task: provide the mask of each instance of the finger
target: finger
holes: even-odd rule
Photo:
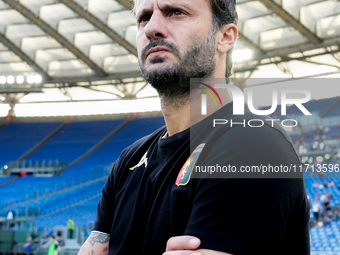
[[[189,250],[193,250],[197,249],[200,245],[201,241],[197,238],[192,236],[177,236],[169,239],[167,243],[166,251],[174,251]]]
[[[163,255],[202,255],[201,253],[194,251],[180,250],[182,251],[177,250],[179,251],[169,251],[162,254]]]

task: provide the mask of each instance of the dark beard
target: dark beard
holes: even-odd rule
[[[215,68],[215,31],[212,27],[209,32],[208,37],[203,41],[198,43],[194,42],[189,47],[183,58],[181,57],[178,49],[174,44],[167,42],[162,38],[155,40],[151,40],[149,44],[143,50],[140,58],[139,59],[139,64],[143,78],[155,88],[159,94],[160,97],[165,100],[171,102],[175,99],[189,97],[190,91],[193,87],[190,88],[190,78],[205,78],[211,76]],[[144,68],[145,57],[147,52],[152,48],[159,46],[164,46],[170,49],[177,57],[179,61],[167,69],[165,70],[157,70],[149,71]],[[152,64],[160,63],[164,62],[164,58],[158,57],[153,59]]]

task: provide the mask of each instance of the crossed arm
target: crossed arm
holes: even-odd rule
[[[199,239],[195,237],[189,236],[176,236],[178,237],[173,237],[168,240],[166,250],[162,255],[230,255],[232,254],[212,250],[202,249],[198,249],[201,243]],[[93,231],[85,243],[84,243],[79,252],[78,255],[108,255],[109,253],[108,245],[109,245],[110,236],[104,233]]]

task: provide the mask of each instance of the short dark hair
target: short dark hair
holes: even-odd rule
[[[220,28],[224,25],[232,23],[237,25],[238,20],[238,16],[236,10],[236,1],[234,0],[208,0],[210,1],[213,17],[214,22],[218,24],[218,28]]]
[[[237,25],[238,21],[238,15],[236,11],[236,1],[234,0],[209,0],[210,2],[212,12],[213,20],[213,25],[216,30],[219,29],[225,25],[233,23],[233,24]],[[226,77],[228,78],[232,75],[233,63],[232,57],[233,49],[233,48],[227,52],[226,67]]]

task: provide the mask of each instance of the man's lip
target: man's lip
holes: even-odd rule
[[[147,52],[146,57],[146,58],[152,53],[162,51],[170,51],[168,49],[161,47],[155,47],[151,49]]]

